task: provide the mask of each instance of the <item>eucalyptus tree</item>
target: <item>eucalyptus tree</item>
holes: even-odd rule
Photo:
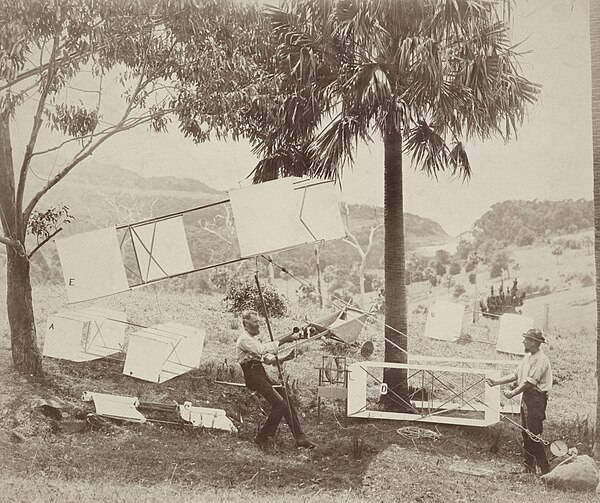
[[[13,363],[21,372],[40,375],[42,368],[35,327],[30,276],[30,257],[52,236],[60,222],[70,218],[65,207],[36,210],[41,199],[76,167],[116,134],[141,126],[163,132],[174,119],[183,134],[197,142],[225,134],[235,137],[241,132],[235,120],[239,96],[253,93],[260,79],[254,62],[264,58],[259,12],[255,7],[226,0],[0,0],[0,215],[2,230],[0,241],[7,249],[7,306]],[[26,109],[33,117],[23,156],[15,160],[11,127],[23,114]],[[115,119],[104,115],[107,90],[114,87],[117,80],[122,98]],[[32,162],[54,168],[40,186],[31,183]],[[48,134],[41,143],[43,126],[58,133],[48,146]],[[68,152],[65,163],[53,166],[59,150]],[[81,74],[87,89],[78,89]]]
[[[594,216],[595,226],[595,262],[596,278],[599,278],[600,270],[600,2],[590,1],[590,17],[589,21],[590,29],[592,92],[592,100],[591,104],[592,112],[593,169]],[[596,377],[597,382],[596,413],[594,444],[594,458],[600,458],[600,327],[600,282],[596,279],[597,341]]]
[[[521,75],[518,52],[510,38],[509,24],[510,4],[505,0],[288,0],[278,8],[267,8],[277,46],[274,77],[278,91],[273,98],[256,100],[248,112],[259,128],[251,137],[257,154],[262,157],[253,174],[257,182],[287,175],[308,174],[319,177],[339,179],[345,167],[351,166],[357,143],[381,139],[384,149],[385,292],[386,296],[385,361],[407,362],[407,312],[403,210],[403,153],[409,155],[413,166],[436,178],[445,171],[464,180],[471,175],[471,167],[464,143],[472,139],[486,140],[496,135],[507,140],[515,136],[529,106],[536,101],[540,88]],[[406,371],[386,369],[383,377],[391,390],[387,395],[389,404],[400,410],[407,399]]]

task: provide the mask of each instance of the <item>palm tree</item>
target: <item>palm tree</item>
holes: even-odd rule
[[[593,136],[593,181],[594,203],[595,240],[595,259],[596,279],[600,273],[600,2],[590,1],[590,34],[592,78],[592,114]],[[596,416],[594,447],[594,458],[600,457],[600,373],[598,369],[600,362],[600,301],[600,283],[596,280],[597,318],[597,354],[596,369],[597,387]]]
[[[384,144],[384,196],[386,325],[385,332],[385,361],[407,362],[407,313],[403,203],[403,152],[411,156],[413,164],[435,178],[443,170],[463,179],[471,176],[471,167],[463,142],[472,138],[485,139],[497,135],[507,139],[515,135],[529,105],[535,102],[540,88],[519,74],[518,55],[508,36],[506,1],[444,0],[290,0],[278,8],[268,8],[277,47],[274,77],[276,92],[271,100],[255,100],[249,110],[249,123],[259,127],[249,136],[261,160],[254,171],[255,182],[287,175],[303,175],[339,179],[344,168],[352,164],[354,150],[359,142],[370,142],[376,134]],[[407,397],[406,372],[386,368],[384,378],[390,391],[386,396],[400,410]]]

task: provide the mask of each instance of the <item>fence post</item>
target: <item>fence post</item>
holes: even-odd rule
[[[473,322],[474,324],[478,322],[479,320],[479,312],[480,314],[479,308],[480,310],[479,302],[476,300],[475,299],[473,306]]]
[[[550,304],[545,302],[544,307],[544,313],[543,330],[544,332],[548,332],[549,328],[549,320]]]

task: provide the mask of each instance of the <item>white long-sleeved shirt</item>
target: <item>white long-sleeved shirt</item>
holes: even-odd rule
[[[260,342],[257,337],[254,337],[244,330],[237,340],[236,343],[236,354],[238,363],[242,364],[252,360],[264,362],[270,364],[274,362],[279,346],[279,341],[265,342]]]
[[[548,357],[540,350],[534,354],[526,353],[521,361],[517,370],[514,374],[517,380],[519,386],[525,381],[531,383],[537,391],[544,392],[550,392],[552,388],[552,369]]]

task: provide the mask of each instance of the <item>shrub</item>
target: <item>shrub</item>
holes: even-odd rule
[[[456,285],[454,289],[453,296],[455,298],[457,298],[464,294],[466,291],[465,287],[461,284],[460,283]]]
[[[476,283],[477,274],[475,272],[471,272],[468,276],[469,283],[473,285]]]
[[[384,288],[380,288],[378,292],[378,294],[374,301],[373,307],[373,311],[377,313],[384,314],[385,314],[385,290]]]
[[[456,275],[460,273],[461,271],[461,267],[459,263],[454,262],[452,263],[451,263],[449,267],[449,271],[448,271],[450,275]]]
[[[535,239],[535,235],[530,230],[526,228],[522,228],[517,234],[516,239],[515,239],[518,246],[525,246],[533,244]]]
[[[254,309],[264,316],[265,314],[256,283],[252,280],[247,279],[245,280],[232,280],[229,284],[227,293],[223,300],[228,310],[234,314],[238,314],[247,309]],[[279,294],[272,285],[261,283],[261,289],[267,314],[272,317],[281,317],[287,314],[289,303],[285,295]]]
[[[582,287],[588,287],[593,285],[594,281],[592,277],[588,274],[583,274],[580,279],[580,283]]]
[[[319,294],[316,286],[309,284],[302,284],[296,291],[298,297],[298,301],[299,305],[305,307],[310,304],[317,305],[319,302]]]
[[[437,275],[440,276],[444,276],[447,272],[447,271],[446,267],[442,264],[441,263],[437,263],[435,266],[435,270]]]
[[[503,270],[507,270],[509,265],[510,257],[508,252],[504,251],[497,251],[492,257],[490,264],[490,277],[493,278],[502,276]]]
[[[214,268],[211,273],[210,278],[211,283],[218,291],[223,292],[225,291],[232,277],[232,273],[225,268]]]

